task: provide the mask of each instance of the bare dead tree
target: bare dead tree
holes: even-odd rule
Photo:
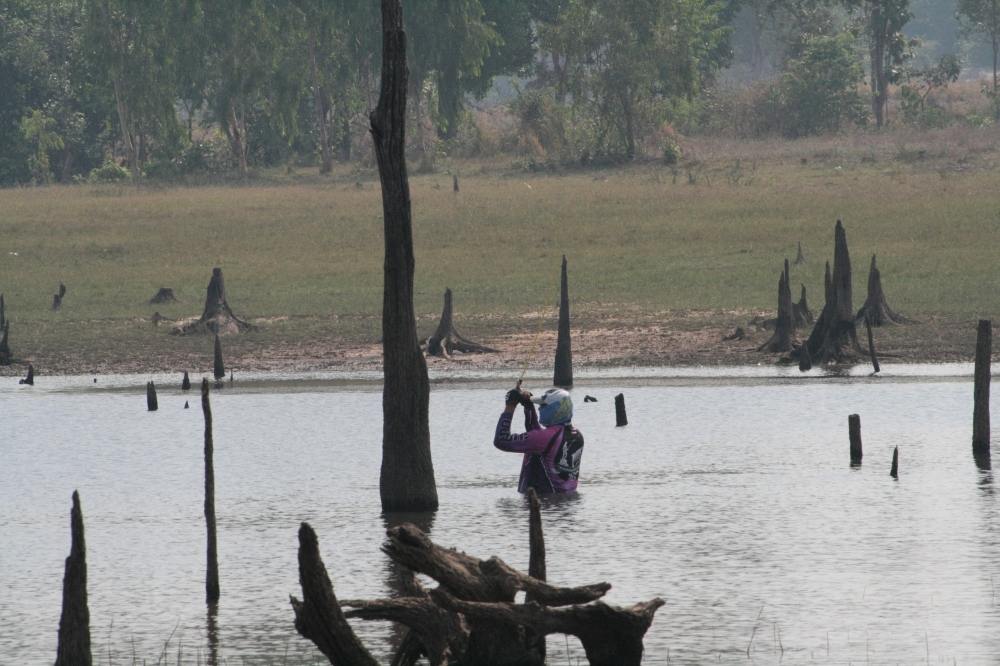
[[[426,340],[426,350],[429,355],[448,357],[454,352],[469,353],[495,353],[497,350],[469,340],[460,334],[454,327],[453,318],[452,291],[447,287],[444,296],[444,306],[439,324],[433,335]]]
[[[793,327],[796,329],[803,328],[808,325],[814,323],[814,316],[808,304],[807,299],[806,286],[801,284],[800,301],[797,303],[793,303]]]
[[[431,453],[428,416],[429,386],[426,363],[418,342],[413,301],[413,281],[415,262],[413,250],[411,205],[405,157],[406,94],[407,90],[406,39],[400,0],[382,0],[382,63],[379,101],[369,120],[379,171],[382,194],[385,250],[382,329],[384,386],[383,395],[383,453],[380,477],[380,494],[383,511],[417,511],[436,510],[438,503]]]
[[[203,378],[201,386],[201,401],[205,425],[204,436],[204,458],[205,488],[204,511],[206,522],[207,543],[206,592],[206,601],[209,606],[218,603],[220,596],[219,571],[218,566],[215,500],[213,426],[209,392],[209,384],[207,378]]]

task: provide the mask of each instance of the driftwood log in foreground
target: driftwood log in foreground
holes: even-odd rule
[[[83,517],[78,492],[74,491],[72,498],[71,523],[71,549],[65,563],[62,610],[59,626],[56,666],[90,666],[92,660],[87,587],[87,575],[86,552]]]
[[[662,602],[659,598],[624,609],[596,601],[611,587],[606,583],[570,588],[556,587],[544,582],[544,547],[537,498],[529,497],[531,512],[529,524],[531,560],[529,567],[537,576],[522,573],[495,557],[485,560],[434,544],[421,530],[409,523],[390,528],[383,550],[396,564],[436,580],[439,587],[426,592],[414,578],[405,596],[390,599],[338,601],[318,551],[316,535],[308,524],[303,523],[299,533],[300,579],[304,600],[291,599],[299,632],[314,642],[335,666],[376,664],[344,618],[388,620],[405,624],[410,630],[391,662],[394,666],[415,663],[418,653],[425,655],[433,666],[488,666],[492,664],[545,664],[544,648],[538,647],[541,639],[552,632],[578,636],[592,665],[634,666],[641,663],[644,636]],[[526,603],[514,603],[516,593],[524,591]]]
[[[487,347],[464,338],[454,327],[453,320],[452,291],[447,287],[444,296],[444,304],[440,322],[434,334],[426,340],[426,350],[428,355],[448,357],[454,352],[469,353],[494,353],[498,350]]]
[[[880,272],[876,263],[876,255],[872,255],[868,279],[867,296],[865,303],[857,313],[856,320],[870,322],[871,326],[878,327],[890,324],[907,324],[910,320],[895,312],[887,303],[881,281]]]
[[[236,316],[229,305],[226,296],[224,280],[221,268],[215,267],[206,291],[206,300],[203,312],[199,319],[175,329],[171,332],[178,334],[211,333],[219,335],[223,334],[244,332],[253,328],[250,324]]]

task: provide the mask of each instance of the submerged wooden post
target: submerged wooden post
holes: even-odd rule
[[[189,375],[187,371],[184,371],[181,387],[182,390],[190,390],[191,386]]]
[[[146,387],[147,407],[148,411],[157,411],[158,405],[157,395],[154,383],[149,380]]]
[[[616,427],[622,427],[628,424],[624,399],[624,395],[621,393],[615,396]]]
[[[980,320],[978,323],[974,378],[973,450],[974,454],[978,457],[988,457],[990,453],[990,417],[989,408],[991,372],[992,334],[990,320]]]
[[[890,476],[894,478],[898,478],[898,446],[894,448],[891,466]]]
[[[545,581],[547,575],[545,546],[540,511],[540,501],[534,488],[529,488],[528,494],[529,506],[529,576],[541,581]],[[529,635],[528,642],[529,649],[534,649],[540,656],[543,664],[545,660],[546,650],[545,635]],[[525,602],[537,601],[534,595],[528,592],[525,597]]]
[[[220,381],[225,378],[225,369],[223,361],[221,342],[218,334],[216,333],[214,343],[214,376],[217,381]]]
[[[90,666],[92,661],[87,592],[87,576],[86,553],[83,518],[78,492],[74,491],[72,497],[71,524],[71,551],[65,562],[62,609],[59,627],[56,666]]]
[[[209,386],[207,378],[203,378],[201,390],[202,407],[205,421],[204,444],[205,484],[205,492],[204,511],[206,520],[207,544],[206,602],[210,605],[218,602],[220,595],[217,549],[216,520],[214,497],[214,451],[212,429],[212,417],[209,396]]]
[[[850,450],[851,465],[861,465],[863,456],[860,421],[859,414],[851,414],[849,417],[849,428]]]
[[[573,379],[568,288],[567,259],[563,254],[561,269],[560,292],[560,302],[557,343],[553,384],[559,387],[572,387]]]

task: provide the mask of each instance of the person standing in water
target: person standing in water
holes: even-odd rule
[[[566,493],[575,491],[577,487],[584,440],[582,433],[572,425],[573,406],[570,394],[563,389],[553,388],[548,390],[538,398],[533,398],[531,394],[516,388],[507,392],[505,408],[498,421],[495,433],[494,446],[503,451],[522,453],[523,457],[518,489],[519,493],[526,493],[529,488],[534,488],[538,494]],[[525,433],[511,434],[512,419],[519,403],[523,406],[525,417]],[[535,404],[540,405],[537,413]]]

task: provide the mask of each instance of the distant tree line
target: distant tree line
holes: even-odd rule
[[[990,53],[994,78],[983,88],[997,114],[997,65],[1000,46],[1000,0],[452,0],[406,0],[404,9],[408,41],[411,159],[428,168],[441,153],[458,153],[476,143],[480,151],[516,150],[577,160],[628,159],[650,151],[676,157],[674,126],[690,131],[745,114],[745,133],[795,136],[837,130],[848,124],[887,124],[890,85],[904,88],[904,112],[916,117],[927,113],[928,93],[958,78],[958,42],[975,43]],[[337,162],[370,157],[365,135],[378,84],[381,33],[376,3],[359,0],[0,0],[0,184],[174,177],[205,172],[245,175],[253,168],[292,163],[317,164],[325,173]],[[475,100],[498,99],[514,127],[507,141],[492,141],[469,118]],[[940,57],[924,63],[917,58],[919,42],[905,31],[917,11]],[[719,94],[738,68],[751,81],[749,105]],[[940,29],[942,6],[958,28],[950,32]]]

